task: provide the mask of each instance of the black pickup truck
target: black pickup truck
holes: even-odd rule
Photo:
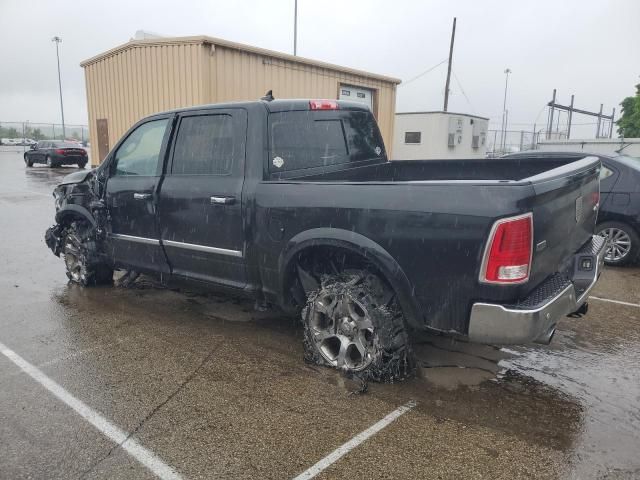
[[[586,313],[586,300],[601,271],[605,249],[603,238],[593,235],[599,202],[599,160],[595,158],[514,161],[492,160],[390,161],[371,111],[354,103],[325,100],[275,100],[212,105],[172,111],[143,118],[120,140],[97,169],[71,174],[55,189],[56,224],[46,232],[46,242],[56,255],[63,254],[69,279],[84,286],[112,281],[114,268],[155,275],[167,282],[186,278],[254,297],[260,305],[273,305],[302,318],[306,359],[383,382],[409,373],[412,367],[410,342],[413,331],[429,330],[485,343],[549,342],[562,316]]]

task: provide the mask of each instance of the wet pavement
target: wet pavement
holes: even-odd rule
[[[323,471],[317,478],[581,478],[625,479],[640,478],[640,307],[606,302],[610,299],[640,305],[640,267],[607,269],[593,294],[588,315],[581,319],[564,318],[551,345],[500,349],[466,344],[439,337],[426,338],[415,348],[422,367],[417,378],[394,385],[370,384],[367,394],[352,394],[359,386],[335,371],[307,365],[302,360],[301,332],[295,321],[273,312],[255,312],[251,302],[216,295],[164,289],[144,278],[130,288],[79,288],[67,283],[62,261],[50,254],[42,235],[52,221],[54,211],[51,191],[60,178],[76,169],[25,168],[20,153],[0,146],[0,344],[5,345],[128,434],[186,478],[293,478],[400,406],[415,400],[415,407]],[[155,478],[151,472],[6,358],[0,354],[0,478]]]

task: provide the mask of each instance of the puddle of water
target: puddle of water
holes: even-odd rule
[[[517,355],[500,363],[505,366],[569,394],[583,406],[582,428],[576,439],[571,458],[572,467],[571,478],[636,478],[640,477],[640,391],[640,352],[636,346],[621,344],[610,347],[608,351],[590,351],[571,345],[571,340],[567,335],[562,349],[539,347],[517,349]]]

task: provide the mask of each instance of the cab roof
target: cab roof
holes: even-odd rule
[[[326,99],[276,99],[271,101],[263,100],[219,103],[200,105],[184,108],[179,108],[153,114],[150,117],[172,113],[179,113],[193,111],[211,110],[225,108],[254,108],[261,105],[270,113],[290,111],[311,111],[310,101],[315,100],[328,100],[337,104],[339,110],[358,111],[371,111],[366,105],[358,102]]]

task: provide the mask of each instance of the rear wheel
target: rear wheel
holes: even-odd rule
[[[402,315],[396,304],[393,293],[383,280],[370,272],[360,270],[351,272],[324,276],[319,289],[310,294],[306,305],[302,312],[302,321],[305,329],[304,338],[305,360],[314,363],[333,367],[348,373],[357,375],[366,380],[389,382],[402,379],[412,374],[414,368],[413,359]]]
[[[113,269],[107,265],[93,259],[94,253],[91,249],[94,248],[95,242],[90,237],[90,229],[84,224],[80,222],[74,222],[66,228],[63,246],[64,259],[68,278],[73,282],[83,286],[89,286],[103,284],[110,284],[113,280]]]
[[[607,248],[605,256],[605,264],[613,266],[619,266],[627,264],[637,258],[640,247],[640,240],[634,229],[624,223],[616,222],[605,222],[598,226],[598,234],[607,240]]]
[[[88,162],[80,162],[76,165],[78,165],[78,168],[83,169],[84,169],[87,163]]]

